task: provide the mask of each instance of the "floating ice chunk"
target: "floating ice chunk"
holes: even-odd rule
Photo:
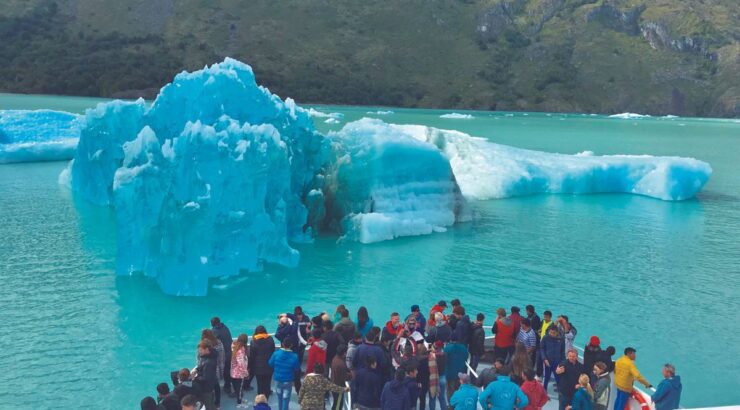
[[[645,115],[633,113],[625,112],[627,113],[623,113],[611,115],[610,114],[609,118],[628,119],[639,119],[652,117],[649,115]]]
[[[440,118],[447,119],[473,119],[474,117],[475,116],[469,114],[453,113],[450,113],[446,114],[440,115]]]
[[[329,118],[324,121],[324,122],[328,124],[338,124],[341,122],[338,119],[334,118]]]
[[[526,150],[493,143],[458,131],[443,130],[417,125],[388,125],[402,133],[435,145],[448,157],[462,192],[466,197],[474,199],[502,198],[541,193],[563,193],[574,194],[597,193],[629,193],[643,195],[665,200],[682,200],[692,198],[706,183],[712,172],[710,164],[691,158],[669,157],[656,157],[645,155],[620,155],[598,156],[586,151],[576,155],[567,155]]]
[[[336,154],[338,159],[327,185],[328,193],[332,201],[329,206],[331,220],[342,225],[344,238],[367,243],[389,240],[397,237],[427,234],[440,231],[456,222],[468,219],[469,213],[466,202],[462,196],[447,158],[433,145],[417,140],[399,128],[376,119],[366,118],[346,125],[338,132],[328,134],[340,151]]]
[[[339,119],[343,118],[344,114],[333,112],[335,113],[327,113],[317,110],[313,108],[308,108],[310,109],[305,110],[311,118],[330,118]]]
[[[81,121],[80,116],[65,112],[45,110],[32,111],[22,110],[0,110],[0,163],[67,160],[72,158],[80,135]]]
[[[660,118],[669,119],[675,119],[679,118],[679,116],[673,115],[666,115]]]
[[[394,111],[390,110],[380,110],[376,111],[368,111],[367,114],[382,115],[389,115],[394,114]]]

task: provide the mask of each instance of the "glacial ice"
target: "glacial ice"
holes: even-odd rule
[[[474,116],[470,114],[453,113],[450,113],[446,114],[440,115],[440,118],[447,119],[472,119],[475,117]]]
[[[610,114],[609,118],[626,119],[637,119],[648,118],[652,117],[650,115],[646,115],[633,113],[625,112],[627,113],[623,113],[611,115]]]
[[[338,149],[336,162],[332,164],[327,185],[327,207],[335,222],[340,223],[346,239],[369,243],[393,239],[400,236],[411,236],[443,231],[456,222],[467,220],[470,216],[467,204],[460,191],[449,163],[440,150],[432,145],[414,138],[395,126],[376,119],[366,119],[346,124],[339,132],[328,134]]]
[[[395,129],[419,140],[428,142],[439,148],[448,158],[463,194],[470,199],[502,198],[542,193],[562,194],[611,193],[627,193],[643,195],[664,200],[683,200],[691,198],[704,186],[713,171],[709,164],[692,158],[668,157],[657,157],[646,155],[614,155],[596,156],[589,152],[573,155],[550,153],[521,149],[495,143],[460,132],[417,125],[392,125]]]
[[[78,142],[81,125],[80,116],[65,112],[46,110],[29,111],[25,110],[0,110],[0,164],[5,163],[40,161],[50,161],[67,160],[73,157]]]
[[[165,293],[179,295],[205,295],[210,277],[235,276],[242,270],[257,271],[267,262],[297,267],[300,255],[290,243],[310,241],[319,230],[340,233],[343,239],[367,243],[443,231],[455,223],[471,219],[467,199],[488,199],[540,193],[628,192],[668,200],[688,199],[701,189],[712,172],[708,164],[689,158],[637,156],[597,156],[587,152],[576,155],[553,154],[508,147],[458,132],[417,125],[396,125],[368,118],[346,124],[341,130],[324,135],[315,131],[312,117],[338,120],[339,116],[302,109],[290,98],[283,100],[257,84],[250,66],[229,58],[223,62],[192,73],[183,72],[163,88],[151,107],[142,100],[133,102],[113,101],[87,111],[81,125],[79,144],[74,158],[60,177],[76,194],[94,203],[113,207],[117,225],[116,271],[123,275],[140,272],[154,278]]]

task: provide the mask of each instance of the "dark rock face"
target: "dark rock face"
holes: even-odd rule
[[[494,6],[481,12],[477,17],[476,31],[480,39],[488,41],[495,41],[498,36],[507,28],[513,24],[515,15],[522,11],[528,0],[513,0],[495,4]]]
[[[640,34],[639,18],[644,10],[644,6],[636,7],[626,11],[622,11],[610,4],[605,4],[596,7],[586,15],[587,22],[597,22],[610,29],[631,35],[636,36]]]
[[[686,36],[674,37],[665,26],[657,22],[650,21],[646,21],[640,24],[640,30],[643,36],[650,44],[655,49],[669,50],[679,52],[685,52],[709,56],[708,50],[712,42],[702,37],[696,36]]]

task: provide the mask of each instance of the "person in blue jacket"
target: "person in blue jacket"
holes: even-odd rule
[[[555,371],[559,363],[561,363],[564,359],[563,351],[564,341],[555,326],[551,326],[548,331],[547,335],[541,340],[540,347],[541,357],[543,361],[544,369],[544,387],[546,391],[551,377],[553,374],[557,383],[559,381],[559,376]]]
[[[401,366],[396,371],[394,380],[387,382],[384,387],[381,394],[381,406],[382,410],[409,410],[411,407],[411,402],[409,392],[404,383],[406,372]]]
[[[460,381],[460,388],[451,396],[450,405],[456,410],[476,410],[478,400],[479,392],[478,388],[470,384],[469,376],[465,373],[459,373],[458,377]]]
[[[514,408],[523,408],[527,406],[529,402],[527,397],[519,387],[519,386],[511,381],[505,370],[497,376],[497,380],[490,383],[479,396],[479,402],[484,410],[488,409],[497,410],[510,410]]]
[[[268,362],[269,366],[273,368],[273,378],[276,384],[275,392],[278,397],[278,410],[288,410],[292,391],[292,386],[296,372],[300,372],[301,369],[297,354],[292,351],[293,343],[293,338],[287,337],[283,339],[281,349],[275,351],[271,356]]]
[[[677,409],[679,405],[682,388],[680,377],[681,376],[675,375],[675,368],[672,364],[668,363],[664,365],[662,372],[665,379],[658,385],[656,392],[651,396],[651,400],[655,403],[655,410],[672,410]]]

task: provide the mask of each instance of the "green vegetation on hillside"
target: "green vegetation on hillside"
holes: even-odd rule
[[[151,96],[178,71],[197,69],[230,55],[252,65],[260,82],[283,97],[290,96],[304,103],[320,103],[517,110],[573,111],[610,113],[628,111],[658,114],[713,116],[740,116],[740,7],[736,0],[574,0],[404,1],[336,2],[325,0],[250,1],[156,0],[131,0],[123,2],[108,0],[8,0],[0,12],[0,91],[122,97]]]

